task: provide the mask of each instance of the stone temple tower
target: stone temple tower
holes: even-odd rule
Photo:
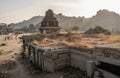
[[[50,8],[47,12],[46,10],[46,14],[41,23],[41,27],[39,29],[41,33],[52,34],[56,34],[60,33],[60,27],[59,27],[57,18],[55,17],[53,12]]]

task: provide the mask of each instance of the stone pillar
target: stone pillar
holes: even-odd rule
[[[39,61],[39,65],[40,69],[42,69],[41,64],[41,54],[39,50],[38,53],[39,58],[38,56]]]
[[[36,47],[35,50],[35,64],[37,67],[39,62],[38,57],[39,57],[38,53],[38,49]]]
[[[33,63],[35,66],[35,54],[36,56],[35,48],[33,46]]]
[[[38,68],[39,66],[39,59],[40,55],[39,57],[39,51],[37,49],[37,59],[36,57],[37,63]]]
[[[93,74],[94,74],[95,66],[94,62],[92,61],[87,61],[87,75],[91,78],[92,78]]]
[[[52,22],[52,26],[55,27],[55,22]]]
[[[26,46],[25,48],[25,44],[23,44],[23,52],[25,52]]]
[[[31,54],[30,47],[28,44],[28,59],[30,59]]]
[[[42,35],[44,30],[42,29],[41,29],[40,32]]]
[[[44,70],[44,57],[43,53],[45,52],[41,51],[41,58],[40,56],[41,60],[41,69]]]
[[[56,26],[58,26],[58,21],[54,21],[56,22],[55,25]]]
[[[30,48],[31,55],[30,59],[32,62],[32,64],[35,64],[35,48],[33,47]]]
[[[43,34],[46,34],[47,32],[47,30],[43,30]]]

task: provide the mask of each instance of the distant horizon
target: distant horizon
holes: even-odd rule
[[[76,17],[81,16],[81,17],[83,16],[87,18],[91,17],[95,15],[97,11],[104,9],[106,9],[110,11],[112,11],[116,13],[120,14],[119,5],[120,1],[118,0],[99,0],[101,1],[95,0],[66,0],[62,1],[62,0],[34,0],[36,1],[30,0],[18,0],[20,1],[16,0],[1,0],[0,3],[0,23],[5,23],[9,24],[12,23],[16,23],[21,22],[21,21],[30,19],[31,17],[38,16],[38,15],[43,16],[45,15],[45,11],[49,9],[51,9],[57,14],[61,13],[66,16],[74,16]]]
[[[11,24],[13,23],[13,24],[16,24],[16,23],[22,22],[30,19],[36,16],[45,16],[45,15],[35,15],[28,18],[24,19],[17,22],[10,22],[10,23],[0,22],[0,23]],[[61,13],[62,15],[64,15],[64,16],[68,16],[68,17],[85,17],[85,18],[91,18],[92,16],[95,16],[99,10],[98,11],[96,11],[96,14],[89,17],[85,17],[85,16],[73,16],[72,15],[70,16],[70,15],[65,15],[64,13]],[[107,9],[100,9],[100,10],[108,10],[109,12],[114,12],[114,11],[111,11]],[[60,13],[55,13],[55,14],[60,14]],[[119,14],[120,15],[118,12],[117,14]],[[116,13],[116,12],[115,13]]]

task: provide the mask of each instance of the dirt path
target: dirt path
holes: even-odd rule
[[[11,75],[12,74],[10,78],[31,78],[28,72],[24,66],[18,61],[16,61],[17,65],[17,68],[11,71]]]
[[[10,71],[11,76],[9,77],[12,78],[62,78],[62,74],[59,72],[52,73],[42,72],[38,70],[35,70],[32,66],[31,68],[30,64],[23,63],[26,61],[22,62],[24,61],[21,62],[20,60],[16,60],[17,66],[15,69]]]

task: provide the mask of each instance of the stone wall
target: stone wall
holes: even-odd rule
[[[81,48],[71,49],[71,66],[73,66],[77,68],[79,68],[84,71],[86,71],[89,73],[86,74],[91,74],[92,77],[94,73],[97,69],[98,70],[97,66],[99,63],[99,61],[104,62],[110,64],[116,65],[116,66],[120,66],[119,63],[120,65],[120,61],[119,58],[117,58],[120,54],[120,49],[103,48],[99,47],[100,48],[95,48],[88,50],[90,49]],[[111,77],[112,78],[117,78],[119,77],[107,71],[103,70],[101,70],[103,71],[99,70],[101,73],[102,71],[102,73],[105,78],[109,78],[110,75]],[[87,63],[90,61],[94,63],[94,65],[90,65],[93,63],[89,64],[91,63]],[[92,71],[90,72],[88,71]],[[114,57],[111,57],[112,56]]]
[[[92,56],[95,58],[97,58],[95,59],[101,61],[112,64],[119,66],[120,66],[120,49],[109,48],[97,47],[94,49],[93,50]]]
[[[89,76],[93,76],[95,70],[97,70],[96,66],[99,64],[99,60],[101,62],[109,63],[107,64],[113,64],[119,66],[120,66],[119,55],[120,57],[120,49],[103,48],[95,48],[91,49],[81,48],[65,47],[59,48],[49,47],[51,48],[40,47],[36,45],[32,44],[27,44],[27,46],[28,48],[25,49],[29,49],[24,51],[28,52],[27,55],[28,57],[29,55],[29,60],[33,62],[32,63],[40,68],[45,71],[48,71],[53,72],[57,70],[61,69],[67,66],[73,66],[87,72],[87,73]],[[110,75],[108,74],[111,74],[111,77],[118,78],[117,76],[113,75],[113,74],[106,71],[102,72],[104,71],[100,70],[105,77],[105,78],[109,78]],[[30,46],[32,48],[29,48]],[[25,45],[26,47],[26,44]]]
[[[87,61],[90,61],[91,59],[91,58],[90,54],[85,53],[78,50],[76,50],[72,49],[71,52],[71,66],[75,66],[75,67],[79,68],[84,71],[87,71],[87,67],[86,69],[87,65]]]
[[[54,51],[56,50],[52,51],[45,52],[44,59],[44,66],[45,70],[54,72],[55,71],[63,68],[67,66],[70,66],[70,53],[68,49],[62,49],[64,50]]]

